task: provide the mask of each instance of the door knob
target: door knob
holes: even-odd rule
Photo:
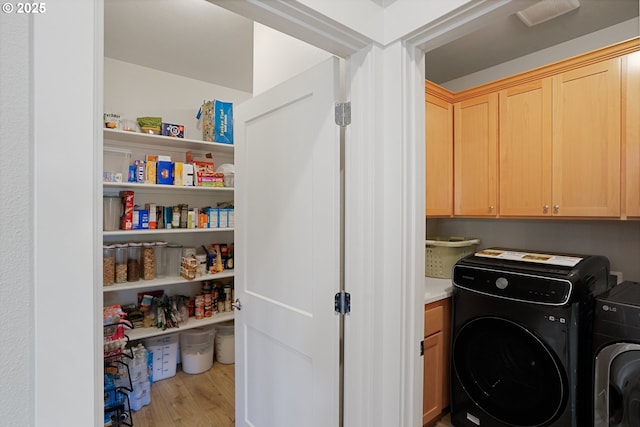
[[[549,205],[544,205],[543,208],[543,213],[547,213],[549,209]]]
[[[558,213],[559,211],[559,207],[560,209],[559,205],[555,204],[553,207],[554,213]]]
[[[232,308],[232,309],[239,310],[243,309],[242,308],[242,305],[239,299],[237,299],[231,304]]]

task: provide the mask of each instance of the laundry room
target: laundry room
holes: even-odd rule
[[[424,422],[441,426],[585,425],[602,426],[631,426],[639,422],[634,408],[639,336],[634,320],[640,304],[640,264],[640,227],[637,206],[639,112],[640,70],[638,3],[629,1],[626,19],[517,58],[505,57],[494,65],[464,72],[465,60],[456,63],[464,54],[474,58],[474,43],[482,43],[492,34],[487,30],[426,53],[427,151],[425,273],[425,381],[444,381],[444,389],[425,387]],[[551,30],[553,24],[566,28],[591,6],[604,6],[601,2],[567,2],[567,14],[530,26],[517,16],[496,31],[501,36],[515,24],[532,33],[536,27]],[[611,105],[597,120],[587,106]],[[581,86],[580,80],[598,75],[604,80]],[[438,312],[439,329],[426,329]],[[595,142],[602,145],[594,158],[589,153]],[[507,37],[509,46],[518,45],[518,35]],[[436,141],[446,141],[452,149],[443,151]],[[506,47],[496,40],[496,50],[505,55]]]

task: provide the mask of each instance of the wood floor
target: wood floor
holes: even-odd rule
[[[205,373],[193,375],[185,374],[178,365],[176,376],[152,383],[151,388],[151,404],[143,407],[138,411],[133,413],[133,427],[231,427],[235,426],[234,401],[234,364],[221,364],[216,361],[211,369]]]

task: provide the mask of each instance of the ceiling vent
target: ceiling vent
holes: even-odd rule
[[[577,8],[580,6],[579,0],[541,0],[525,9],[516,13],[516,14],[526,25],[530,27],[557,17]]]

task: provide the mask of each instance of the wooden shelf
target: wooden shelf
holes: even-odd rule
[[[222,313],[213,314],[212,317],[197,320],[193,317],[190,317],[189,320],[178,328],[170,328],[163,330],[155,327],[143,328],[135,328],[127,331],[127,335],[131,341],[134,341],[157,336],[180,332],[194,328],[220,323],[234,319],[234,312],[224,312]]]
[[[141,280],[134,282],[125,282],[107,286],[103,286],[103,292],[114,292],[127,290],[153,288],[169,285],[179,285],[181,284],[198,282],[210,280],[215,280],[233,277],[235,274],[233,268],[219,273],[206,275],[198,277],[192,280],[188,280],[181,277],[169,277],[160,279],[148,280]]]
[[[233,144],[229,144],[210,142],[199,140],[169,137],[165,136],[109,129],[104,129],[103,140],[115,141],[127,144],[154,144],[188,150],[221,151],[226,151],[232,154],[235,148]]]

